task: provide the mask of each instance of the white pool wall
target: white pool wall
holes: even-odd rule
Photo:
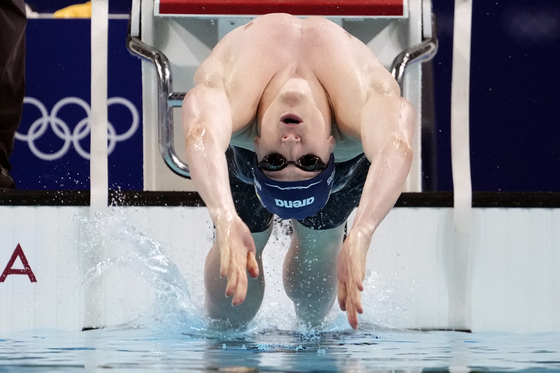
[[[0,285],[0,333],[39,329],[80,330],[91,317],[92,300],[102,312],[95,317],[105,326],[116,325],[133,320],[147,312],[154,299],[152,285],[140,274],[124,264],[131,258],[126,252],[134,249],[120,243],[106,242],[95,258],[79,244],[93,227],[86,227],[90,207],[0,206],[0,223],[3,231],[0,246],[0,270],[4,270],[16,247],[20,245],[37,280],[32,283],[27,275],[9,275]],[[548,332],[560,330],[560,249],[560,209],[544,208],[474,208],[473,213],[473,226],[467,289],[471,331]],[[451,327],[449,309],[449,284],[455,274],[450,270],[453,241],[453,210],[449,208],[395,208],[380,226],[374,237],[368,257],[368,274],[364,302],[367,308],[363,319],[387,327],[445,329]],[[145,236],[158,243],[184,276],[194,303],[201,311],[204,297],[202,280],[203,262],[213,238],[212,225],[206,209],[201,207],[112,207],[117,215]],[[268,291],[282,292],[279,269],[289,238],[281,233],[265,251]],[[103,275],[93,281],[91,270],[101,259]],[[97,298],[91,288],[96,286],[97,281],[102,290]],[[12,268],[22,268],[19,258]],[[291,310],[287,297],[282,300]]]

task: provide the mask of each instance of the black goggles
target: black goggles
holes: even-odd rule
[[[302,170],[310,172],[317,171],[321,171],[329,167],[319,157],[311,154],[304,155],[295,161],[289,161],[284,157],[279,154],[275,153],[265,156],[258,164],[258,168],[262,171],[278,171],[283,169],[290,164],[294,164],[294,165]]]

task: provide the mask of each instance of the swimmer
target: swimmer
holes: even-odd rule
[[[208,209],[216,229],[215,241],[206,259],[204,276],[206,311],[211,318],[226,321],[235,327],[243,327],[256,315],[264,295],[264,280],[262,254],[272,230],[273,214],[292,221],[293,235],[283,268],[283,284],[299,318],[311,326],[320,325],[338,297],[338,302],[353,329],[358,327],[358,315],[364,311],[361,302],[368,250],[375,230],[392,208],[401,192],[412,162],[413,108],[401,97],[398,84],[367,47],[336,24],[322,17],[299,18],[286,14],[270,14],[259,17],[227,34],[198,69],[194,78],[195,86],[186,95],[183,104],[182,119],[186,140],[186,158],[193,181]],[[345,239],[345,225],[348,217],[357,205],[357,215]]]

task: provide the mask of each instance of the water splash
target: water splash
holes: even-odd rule
[[[133,225],[127,207],[114,207],[88,217],[79,217],[82,227],[78,246],[85,263],[89,263],[84,280],[84,287],[89,285],[113,269],[128,269],[144,279],[151,295],[151,306],[135,319],[113,328],[147,328],[157,330],[174,330],[189,336],[214,339],[233,340],[248,338],[276,331],[285,331],[299,335],[313,336],[328,332],[341,333],[351,332],[345,313],[341,312],[336,302],[330,313],[321,325],[311,328],[298,321],[291,301],[285,293],[282,281],[282,264],[289,247],[292,228],[289,222],[277,220],[263,257],[266,280],[265,296],[260,311],[245,330],[229,330],[224,325],[208,319],[204,315],[202,299],[193,298],[183,274],[170,258],[167,249],[158,237]],[[389,329],[395,326],[395,315],[404,309],[390,299],[395,298],[389,282],[380,278],[374,271],[368,271],[363,298],[366,313],[360,317],[360,332],[369,332],[373,330]],[[202,276],[195,276],[197,282],[189,284],[196,292],[203,286]],[[96,258],[101,250],[105,256]]]
[[[126,324],[143,327],[147,324],[159,324],[170,327],[179,326],[200,327],[203,323],[202,312],[192,301],[188,287],[179,269],[170,259],[163,245],[157,240],[149,236],[130,223],[127,217],[125,208],[111,208],[101,212],[97,212],[91,217],[78,217],[82,226],[81,231],[83,235],[78,243],[78,247],[82,256],[82,262],[91,263],[99,256],[99,252],[104,252],[105,256],[91,266],[85,273],[83,285],[87,286],[113,268],[128,269],[134,272],[147,282],[152,300],[152,306],[138,319]]]

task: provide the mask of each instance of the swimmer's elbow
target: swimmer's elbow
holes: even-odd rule
[[[187,149],[208,150],[210,145],[218,142],[218,137],[214,131],[210,128],[204,125],[199,124],[195,124],[186,131],[185,136],[185,145]]]
[[[199,143],[201,141],[206,141],[213,140],[220,135],[222,131],[217,129],[221,129],[227,132],[230,121],[222,108],[214,106],[210,101],[200,97],[193,92],[189,92],[183,103],[182,118],[183,129],[187,145]]]
[[[229,143],[232,131],[232,127],[231,112],[228,100],[223,93],[204,86],[197,86],[188,92],[183,102],[182,119],[183,129],[185,137],[185,144],[188,149],[193,149],[205,151],[213,151],[218,148],[225,151]]]
[[[411,143],[408,137],[398,135],[393,138],[392,143],[392,148],[399,158],[403,160],[407,164],[412,162],[414,151]]]
[[[190,145],[199,143],[204,140],[206,133],[206,128],[202,126],[193,126],[186,132],[185,137],[187,147]]]
[[[398,160],[401,163],[405,165],[412,162],[414,152],[410,136],[401,132],[395,132],[384,139],[382,143],[379,143],[371,149],[370,154],[372,154],[372,160],[378,157],[388,163],[393,164]]]
[[[205,125],[202,122],[189,127],[185,134],[185,147],[187,154],[192,154],[196,153],[200,155],[206,155],[216,153],[224,153],[229,145],[229,137],[225,136],[223,131],[217,131],[214,127]]]
[[[204,138],[206,134],[206,128],[200,119],[200,117],[197,113],[193,113],[187,114],[185,109],[183,113],[184,118],[183,121],[183,128],[185,136],[185,144],[187,148],[191,147],[196,144],[199,144]]]
[[[413,111],[411,116],[411,111],[406,109],[412,107],[405,101],[401,101],[402,106],[401,109],[401,115],[397,127],[388,139],[387,143],[394,153],[398,154],[398,156],[404,160],[411,162],[413,157],[413,149],[412,140],[414,132],[414,128]]]

